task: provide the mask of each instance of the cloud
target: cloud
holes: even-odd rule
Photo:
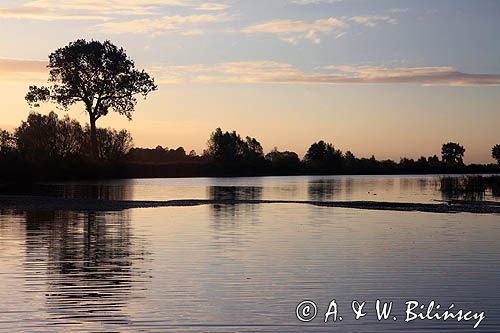
[[[109,20],[121,16],[134,16],[161,15],[165,7],[174,6],[188,7],[195,10],[206,11],[212,11],[223,10],[229,8],[227,4],[212,2],[206,2],[198,0],[145,0],[141,1],[133,0],[32,0],[20,6],[9,8],[0,8],[0,17],[9,18],[43,20]]]
[[[261,83],[288,84],[409,84],[424,85],[467,86],[500,86],[500,74],[490,74],[464,73],[450,66],[428,67],[396,67],[374,66],[323,66],[311,72],[303,71],[290,64],[274,61],[236,61],[216,64],[201,64],[160,66],[150,66],[145,69],[152,74],[157,82],[161,84],[188,83]],[[6,58],[0,58],[0,79],[19,80],[47,80],[47,61],[41,60]]]
[[[297,20],[298,21],[286,20],[278,20],[250,26],[243,29],[242,32],[249,34],[264,33],[276,34],[283,40],[288,42],[294,44],[300,39],[309,39],[316,43],[321,42],[319,35],[321,33],[328,33],[336,29],[339,29],[345,26],[345,22],[341,19],[332,17],[324,19],[320,19],[308,22]]]
[[[398,24],[397,20],[390,16],[372,15],[374,16],[364,16],[342,17],[338,18],[332,17],[312,21],[290,20],[276,20],[245,27],[241,31],[248,34],[267,33],[276,35],[282,40],[291,44],[296,44],[301,40],[310,40],[317,44],[321,42],[320,34],[328,34],[336,30],[336,38],[344,36],[348,27],[353,24],[357,24],[366,27],[372,28],[381,23]]]
[[[131,34],[155,34],[167,32],[172,32],[184,35],[197,35],[205,33],[200,27],[204,24],[222,22],[232,20],[231,16],[224,13],[219,14],[209,14],[189,15],[183,16],[179,15],[169,16],[165,16],[157,18],[149,18],[116,22],[108,22],[94,26],[94,29],[105,33],[116,34],[130,33]]]
[[[5,80],[18,80],[22,81],[29,80],[46,80],[47,76],[47,61],[39,60],[26,59],[6,58],[0,58],[0,79]]]
[[[230,7],[226,4],[218,3],[203,3],[198,6],[194,8],[198,10],[211,11],[218,11],[227,9]]]
[[[301,5],[307,5],[325,3],[334,3],[344,1],[342,0],[291,0],[291,3]]]
[[[198,82],[205,83],[270,83],[293,84],[404,84],[430,85],[465,86],[500,85],[500,74],[475,74],[461,72],[452,67],[403,67],[391,68],[380,66],[328,66],[320,68],[316,72],[307,73],[289,64],[271,61],[245,61],[243,62],[232,62],[209,65],[200,64],[181,66],[158,66],[149,68],[160,83]]]
[[[27,6],[45,8],[51,8],[59,10],[79,10],[96,12],[117,13],[122,13],[128,15],[149,15],[158,14],[159,9],[163,7],[175,6],[186,7],[202,7],[205,5],[215,7],[218,3],[205,3],[204,1],[186,0],[144,0],[140,1],[136,0],[33,0],[27,4]]]
[[[271,61],[240,61],[238,62],[231,62],[209,65],[201,64],[185,65],[163,66],[153,66],[146,69],[152,73],[156,81],[163,84],[170,83],[190,82],[215,83],[227,83],[231,82],[236,83],[248,83],[259,82],[260,78],[269,77],[280,77],[301,74],[292,65]]]
[[[393,8],[389,10],[392,13],[405,13],[411,10],[409,9],[411,8]]]
[[[377,15],[373,16],[358,16],[350,17],[349,20],[356,23],[369,27],[374,27],[378,25],[378,23],[384,23],[397,24],[397,20],[389,16],[382,16]]]
[[[54,20],[107,20],[109,17],[87,13],[62,13],[44,8],[30,7],[20,7],[22,8],[8,9],[0,9],[0,18],[30,19],[51,21]]]

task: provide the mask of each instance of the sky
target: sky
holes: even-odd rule
[[[396,0],[214,0],[209,2],[194,0],[0,0],[0,128],[12,130],[31,112],[24,98],[29,85],[46,83],[48,76],[46,67],[48,55],[54,50],[80,38],[110,41],[124,47],[139,69],[144,69],[154,77],[160,88],[145,100],[139,100],[132,122],[116,114],[99,119],[98,126],[124,128],[132,132],[136,147],[182,147],[202,153],[211,132],[218,127],[258,138],[266,152],[276,147],[280,150],[291,150],[303,155],[311,143],[320,140],[331,142],[342,151],[350,150],[358,157],[374,156],[379,159],[439,155],[441,144],[451,141],[460,142],[466,149],[465,162],[492,162],[491,147],[500,142],[500,39],[500,1],[490,0]],[[81,104],[68,111],[71,117],[87,121]],[[36,111],[45,113],[56,110],[55,106],[47,105]]]

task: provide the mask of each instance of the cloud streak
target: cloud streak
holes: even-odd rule
[[[166,7],[187,7],[199,11],[220,11],[229,8],[228,4],[213,2],[207,2],[196,0],[145,0],[141,1],[133,0],[33,0],[20,6],[9,8],[0,8],[0,17],[9,18],[39,20],[111,20],[114,18],[122,16],[150,16],[161,15]]]
[[[171,16],[165,16],[158,18],[149,18],[125,21],[104,23],[96,25],[93,29],[106,33],[113,34],[158,34],[166,32],[172,32],[184,35],[199,35],[205,33],[200,27],[207,24],[229,21],[232,17],[224,13],[220,13],[218,14],[207,14],[189,15],[183,16],[179,15]]]
[[[311,40],[315,43],[320,43],[321,41],[319,34],[322,33],[328,33],[334,30],[339,29],[345,26],[345,22],[341,19],[330,17],[331,18],[320,19],[308,22],[298,20],[294,21],[290,20],[277,20],[250,26],[243,29],[242,32],[249,34],[263,33],[276,34],[283,40],[293,44],[297,43],[299,39],[307,39]]]
[[[156,81],[162,84],[187,83],[261,83],[284,84],[403,84],[458,86],[500,86],[500,74],[464,73],[450,66],[430,67],[395,67],[373,66],[326,66],[318,68],[312,72],[303,71],[290,64],[273,61],[236,61],[209,65],[203,64],[160,66],[150,66],[146,69],[155,77]],[[47,61],[27,59],[0,58],[0,78],[23,78],[27,76],[46,79],[47,71]]]
[[[28,19],[49,21],[60,20],[108,20],[110,17],[89,13],[77,13],[73,12],[69,13],[64,13],[44,8],[32,7],[20,7],[22,8],[8,9],[0,9],[0,18],[23,19]]]
[[[294,20],[279,20],[271,21],[249,26],[240,30],[244,33],[249,34],[260,34],[264,33],[277,35],[282,40],[292,44],[297,44],[299,40],[310,40],[317,44],[321,42],[320,35],[337,31],[336,37],[344,36],[346,28],[353,24],[362,26],[372,28],[381,23],[398,24],[397,20],[390,16],[372,15],[374,16],[333,17],[310,21]]]
[[[389,16],[385,16],[376,15],[372,16],[356,16],[349,18],[349,20],[358,24],[363,25],[369,27],[374,27],[378,25],[380,23],[385,23],[396,24],[398,23],[396,19]]]
[[[0,79],[5,80],[25,81],[28,80],[42,80],[47,78],[47,67],[48,61],[27,59],[5,58],[0,58]]]
[[[194,82],[203,83],[267,83],[290,84],[403,84],[457,86],[477,86],[500,85],[500,74],[486,74],[464,73],[452,67],[405,67],[391,68],[380,66],[327,66],[321,68],[317,71],[310,73],[302,71],[289,64],[270,61],[260,61],[254,62],[246,61],[244,62],[231,62],[212,65],[199,64],[184,66],[151,67],[150,70],[156,73],[160,83]]]
[[[324,3],[329,4],[344,1],[342,0],[291,0],[291,3],[299,5],[306,5],[319,4]]]

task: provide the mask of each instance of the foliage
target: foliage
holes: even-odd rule
[[[0,156],[5,156],[14,152],[15,150],[15,140],[13,135],[9,132],[5,130],[0,129]]]
[[[48,115],[43,115],[31,112],[26,121],[23,121],[19,127],[15,130],[16,145],[19,152],[22,157],[27,160],[40,163],[58,161],[71,158],[82,154],[82,143],[84,140],[84,134],[81,126],[77,121],[71,119],[67,116],[59,120],[57,113],[52,112]]]
[[[496,144],[492,149],[492,156],[496,161],[497,159],[498,164],[500,164],[500,144]]]
[[[66,116],[60,119],[56,113],[52,112],[48,115],[44,115],[36,113],[30,113],[26,121],[22,122],[15,132],[15,145],[20,155],[23,159],[40,164],[52,164],[50,163],[84,158],[88,157],[90,153],[90,132],[88,125],[84,130],[79,122]],[[98,155],[98,159],[109,161],[117,161],[123,158],[132,145],[132,139],[130,133],[125,130],[118,131],[111,129],[102,129],[97,129]]]
[[[310,167],[317,170],[317,171],[330,172],[336,169],[342,168],[343,162],[344,157],[341,151],[334,148],[333,144],[331,144],[322,140],[312,144],[308,150],[304,158],[305,163]]]
[[[188,160],[194,161],[199,159],[199,157],[193,149],[187,156],[184,147],[178,147],[177,149],[173,149],[165,148],[161,146],[156,146],[158,147],[152,149],[144,148],[133,148],[128,152],[127,156],[128,160],[136,162],[161,163],[169,162],[190,161]]]
[[[90,131],[90,144],[93,157],[98,156],[96,120],[107,115],[109,111],[114,111],[130,119],[137,103],[135,95],[139,94],[145,97],[152,91],[158,89],[153,80],[146,72],[135,69],[135,64],[126,54],[123,48],[119,48],[108,41],[104,42],[80,39],[70,43],[66,46],[58,49],[49,55],[49,81],[53,84],[48,87],[30,86],[26,99],[31,106],[39,106],[39,102],[54,102],[66,110],[77,102],[82,102],[89,117]]]
[[[463,165],[463,159],[465,152],[465,148],[459,144],[457,143],[450,142],[442,145],[442,159],[445,163],[453,165]]]
[[[123,129],[119,131],[109,128],[98,128],[97,131],[98,153],[98,157],[100,160],[119,161],[124,159],[126,155],[133,145],[133,140],[131,135],[128,131]],[[88,125],[86,128],[87,138],[90,136],[89,131]]]
[[[273,169],[283,173],[295,173],[300,170],[301,163],[298,155],[294,152],[287,151],[281,152],[275,147],[272,151],[265,155],[266,160],[270,162]]]
[[[263,149],[260,143],[255,138],[247,137],[244,141],[236,131],[230,132],[224,132],[218,127],[212,134],[207,144],[208,148],[205,152],[205,156],[207,156],[218,162],[226,163],[230,163],[244,161],[254,161],[259,159],[263,159]]]

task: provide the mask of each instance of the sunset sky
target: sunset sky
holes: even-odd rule
[[[158,145],[174,148],[180,145],[201,152],[212,130],[218,127],[256,137],[267,151],[276,146],[281,150],[293,150],[302,155],[313,141],[324,139],[343,151],[350,150],[357,156],[398,159],[403,156],[415,158],[440,153],[441,143],[456,140],[466,147],[466,162],[492,162],[491,147],[500,142],[500,1],[432,0],[405,1],[373,0],[215,0],[211,2],[192,0],[34,0],[22,1],[0,0],[0,128],[12,129],[30,113],[24,98],[29,84],[43,84],[48,76],[45,66],[49,52],[79,38],[109,40],[124,48],[139,68],[147,69],[159,85],[159,90],[139,102],[132,123],[116,115],[106,117],[97,125],[126,128],[132,132],[136,146],[151,147]],[[70,109],[70,116],[86,121],[82,106]],[[47,105],[39,110],[45,113],[56,107]]]

